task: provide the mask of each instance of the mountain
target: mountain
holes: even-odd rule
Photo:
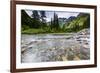
[[[67,22],[70,22],[76,18],[75,16],[70,16],[67,20]]]
[[[76,18],[75,16],[71,16],[67,19],[68,18],[58,18],[59,22],[60,28],[64,28],[63,27],[65,24],[68,25],[66,24],[72,21]],[[48,22],[49,25],[51,22]]]
[[[61,28],[66,24],[70,22],[76,18],[75,16],[71,16],[67,19],[68,18],[59,18],[59,23]]]
[[[63,26],[65,30],[71,32],[71,31],[75,31],[75,32],[84,29],[84,28],[89,28],[90,27],[90,14],[87,13],[81,13],[76,18],[70,17],[69,19],[70,19],[71,21],[68,22],[68,23],[65,24],[65,25]],[[71,19],[72,19],[72,20]]]
[[[26,10],[21,10],[21,24],[24,25],[28,25],[30,23],[28,21],[31,19],[29,15],[24,11]]]
[[[61,29],[63,26],[68,20],[67,18],[66,18],[58,18],[59,24]],[[48,25],[52,24],[51,23],[51,21],[47,22]]]
[[[59,18],[59,21],[62,22],[66,22],[67,20],[67,18]]]
[[[59,18],[58,20],[59,20],[60,27],[61,29],[66,22],[67,22],[67,18]]]
[[[28,29],[30,26],[30,25],[34,24],[31,22],[33,21],[31,17],[27,14],[25,10],[21,10],[21,20],[22,30]]]

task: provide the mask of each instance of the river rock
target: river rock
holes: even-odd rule
[[[67,36],[63,35],[49,35],[51,34],[43,36],[42,35],[40,36],[36,36],[38,35],[33,36],[33,35],[28,37],[28,40],[26,37],[21,39],[23,39],[22,43],[21,48],[22,46],[21,50],[25,52],[21,54],[22,58],[22,60],[21,58],[22,62],[45,62],[60,61],[64,61],[79,60],[86,60],[90,59],[90,31],[89,29],[86,29],[82,30],[76,33],[73,33]],[[35,38],[33,41],[33,37]]]

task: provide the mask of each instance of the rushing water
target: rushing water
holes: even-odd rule
[[[62,61],[73,60],[88,59],[89,59],[89,49],[86,50],[85,53],[81,51],[85,51],[81,49],[85,47],[81,46],[84,44],[79,44],[81,43],[77,41],[74,36],[76,35],[74,33],[70,34],[41,34],[25,35],[23,33],[21,41],[21,61],[24,63],[29,62],[27,63],[32,62],[41,62],[56,61]]]

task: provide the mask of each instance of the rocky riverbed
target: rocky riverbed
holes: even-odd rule
[[[22,63],[37,62],[46,62],[61,61],[66,61],[81,60],[86,60],[90,59],[90,30],[88,29],[84,29],[76,33],[72,33],[60,34],[46,34],[30,35],[22,35],[21,46],[21,59]]]

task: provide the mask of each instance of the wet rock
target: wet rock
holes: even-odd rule
[[[67,57],[63,55],[62,57],[62,61],[68,61]]]
[[[79,60],[81,59],[77,56],[74,56],[74,60]]]

